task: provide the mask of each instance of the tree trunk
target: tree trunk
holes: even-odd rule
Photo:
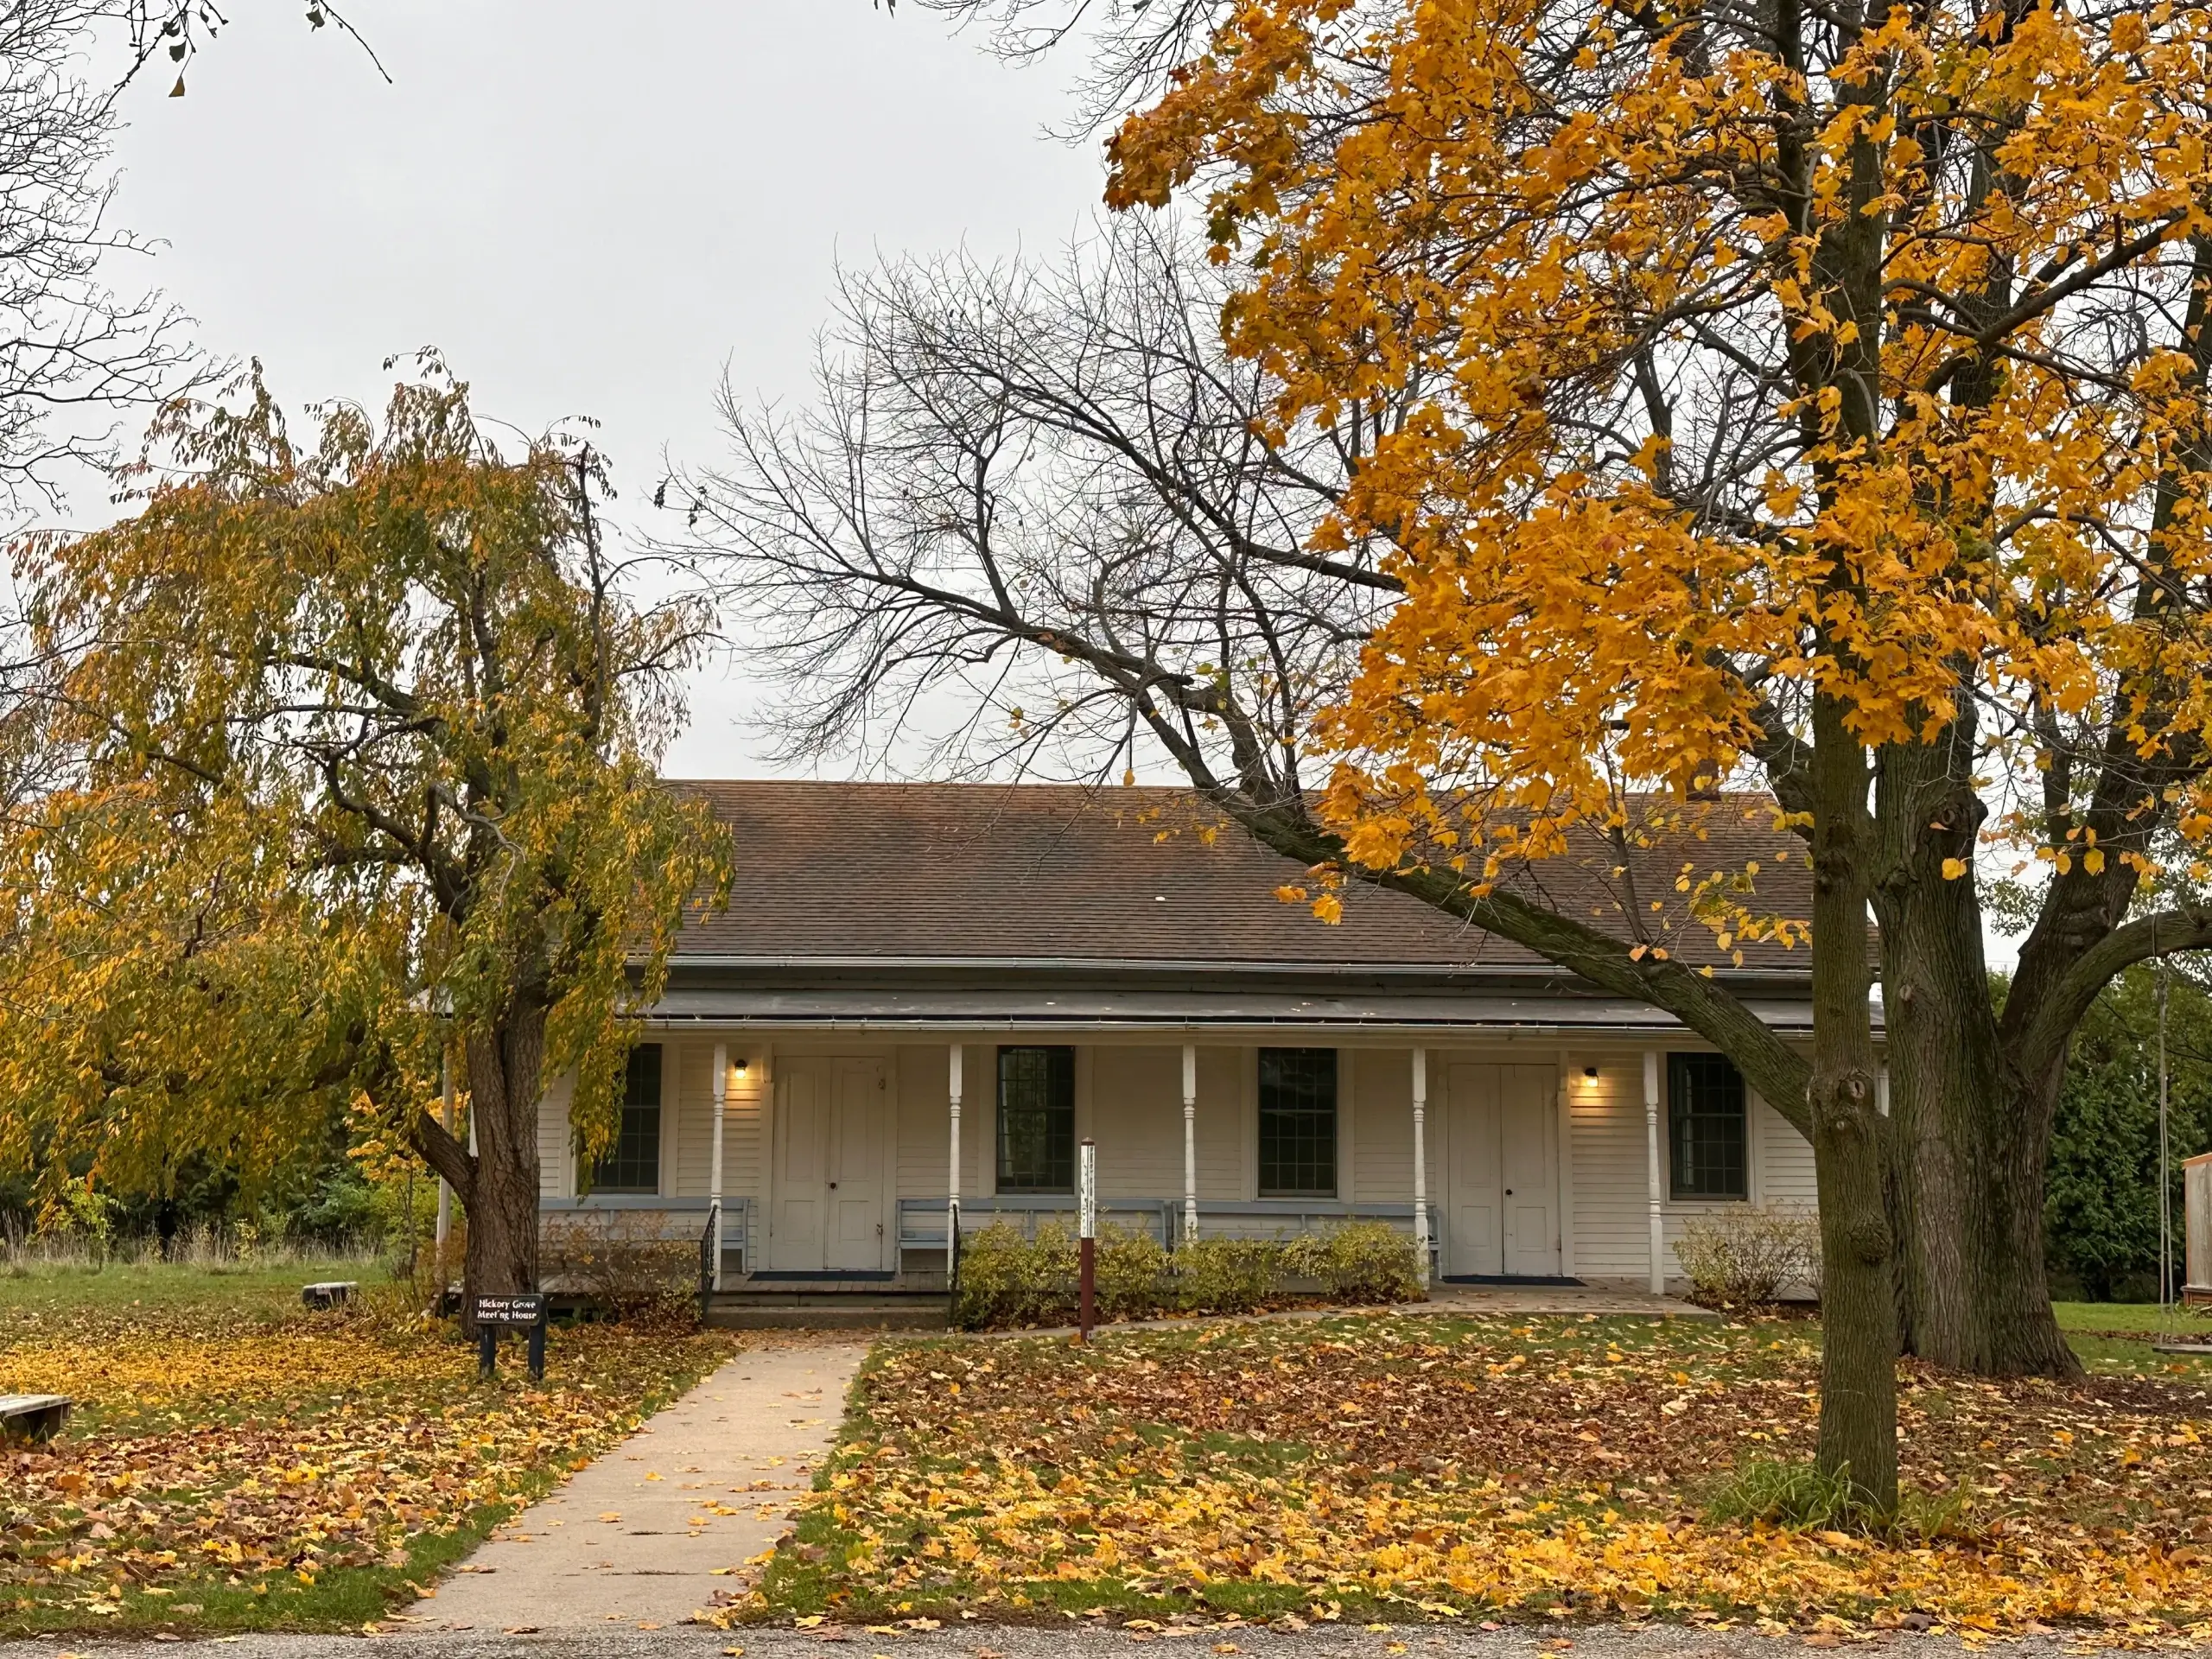
[[[545,1014],[539,998],[528,990],[518,992],[504,1020],[489,1030],[467,1034],[464,1045],[476,1142],[474,1187],[466,1208],[468,1226],[464,1275],[466,1294],[527,1292],[537,1288],[539,1174],[537,1122],[542,1083]]]
[[[1970,710],[1934,742],[1889,746],[1878,757],[1877,809],[1884,853],[1873,900],[1880,921],[1891,1118],[1890,1127],[1903,1348],[1937,1364],[1971,1374],[2078,1376],[2079,1365],[2058,1330],[2049,1299],[2042,1230],[2044,1173],[2059,1077],[2024,1079],[2005,1057],[1991,1001],[1978,896],[1972,879],[1945,879],[1944,860],[1972,861],[1984,810],[1969,776],[1974,747]]]
[[[414,1126],[414,1142],[429,1164],[452,1186],[466,1220],[462,1313],[464,1333],[475,1336],[472,1311],[475,1294],[527,1292],[538,1288],[540,1166],[537,1134],[544,1049],[545,1010],[542,994],[518,990],[504,1019],[490,1027],[468,1032],[459,1044],[466,1069],[474,1149],[467,1148],[429,1113],[420,1115]]]
[[[1824,1259],[1822,1380],[1817,1462],[1823,1472],[1849,1478],[1857,1503],[1880,1515],[1895,1511],[1897,1493],[1896,1363],[1898,1348],[1892,1237],[1885,1192],[1885,1136],[1877,1105],[1877,1077],[1870,1008],[1872,931],[1868,912],[1873,825],[1866,807],[1866,753],[1847,726],[1842,707],[1823,694],[1815,697],[1814,785],[1819,800],[1813,835],[1813,1078],[1808,1090]]]

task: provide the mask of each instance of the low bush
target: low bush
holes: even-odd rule
[[[1414,1243],[1379,1221],[1355,1221],[1325,1233],[1304,1236],[1289,1241],[1282,1249],[1282,1268],[1288,1274],[1318,1282],[1332,1300],[1356,1304],[1389,1304],[1419,1300],[1422,1294]]]
[[[1774,1302],[1786,1287],[1804,1287],[1818,1295],[1821,1281],[1821,1254],[1817,1218],[1811,1212],[1786,1206],[1736,1205],[1688,1221],[1674,1251],[1691,1285],[1691,1300],[1707,1306],[1748,1306]]]
[[[1176,1306],[1188,1313],[1244,1313],[1263,1307],[1275,1288],[1280,1245],[1272,1241],[1202,1236],[1185,1243],[1173,1255]]]
[[[1058,1323],[1074,1306],[1077,1253],[1075,1243],[1063,1229],[1050,1224],[1039,1228],[1035,1239],[1026,1239],[1017,1230],[1001,1222],[962,1237],[957,1320],[964,1328],[988,1329]]]
[[[1149,1234],[1106,1225],[1097,1241],[1095,1290],[1097,1316],[1105,1320],[1136,1319],[1166,1313],[1237,1313],[1252,1312],[1289,1295],[1289,1281],[1313,1282],[1332,1301],[1369,1304],[1416,1300],[1422,1295],[1412,1243],[1380,1223],[1366,1222],[1288,1241],[1212,1238],[1193,1240],[1170,1254]],[[1070,1324],[1077,1317],[1079,1255],[1077,1243],[1058,1223],[1043,1223],[1031,1239],[1002,1222],[963,1237],[956,1323],[969,1330]]]

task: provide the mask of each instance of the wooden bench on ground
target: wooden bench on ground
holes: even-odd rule
[[[35,1442],[49,1440],[63,1427],[74,1404],[71,1397],[56,1395],[0,1395],[0,1443]]]
[[[302,1300],[304,1306],[312,1310],[326,1311],[338,1307],[348,1302],[359,1287],[358,1281],[323,1281],[305,1286],[302,1292]]]

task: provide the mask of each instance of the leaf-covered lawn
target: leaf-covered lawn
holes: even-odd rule
[[[1817,1329],[1800,1322],[1726,1325],[1632,1320],[1487,1321],[1382,1314],[1313,1324],[1253,1322],[1189,1332],[1106,1334],[1090,1351],[1050,1340],[906,1343],[878,1351],[824,1484],[765,1573],[752,1615],[895,1616],[982,1608],[1018,1613],[1107,1606],[1143,1622],[1200,1605],[1249,1616],[1643,1614],[1719,1620],[1940,1622],[1974,1629],[2066,1622],[2212,1621],[2212,1401],[2205,1375],[2096,1376],[2079,1389],[1904,1372],[1904,1452],[1912,1524],[1893,1541],[1707,1519],[1709,1497],[1745,1459],[1808,1458],[1817,1411]]]
[[[49,1446],[0,1448],[0,1636],[55,1629],[355,1627],[374,1620],[465,1552],[499,1516],[604,1448],[730,1351],[729,1340],[606,1325],[553,1332],[546,1387],[529,1387],[518,1348],[508,1350],[498,1384],[479,1384],[473,1357],[448,1332],[367,1309],[329,1316],[282,1310],[251,1296],[209,1301],[164,1294],[130,1308],[102,1296],[0,1300],[0,1392],[62,1392],[80,1402],[68,1430]]]

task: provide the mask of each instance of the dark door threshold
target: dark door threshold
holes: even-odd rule
[[[885,1283],[893,1281],[898,1275],[893,1271],[858,1270],[760,1270],[747,1276],[753,1281],[852,1282]]]
[[[1486,1274],[1452,1275],[1441,1275],[1442,1283],[1501,1287],[1584,1287],[1584,1281],[1575,1277],[1536,1275]]]

